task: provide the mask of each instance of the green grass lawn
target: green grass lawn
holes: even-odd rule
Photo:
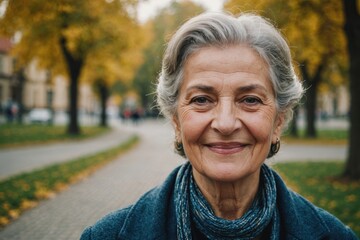
[[[351,182],[341,180],[337,177],[342,174],[344,162],[294,162],[292,163],[279,163],[273,166],[284,179],[291,188],[305,197],[316,205],[328,211],[337,217],[354,230],[358,237],[360,237],[360,181]]]
[[[82,157],[65,163],[57,164],[35,171],[14,176],[0,182],[0,228],[19,216],[21,212],[36,205],[39,200],[47,198],[53,195],[54,193],[63,189],[68,185],[77,181],[83,178],[100,167],[112,160],[120,154],[134,146],[139,141],[138,137],[134,136],[126,142],[113,148],[91,155]]]
[[[71,136],[66,134],[66,126],[37,125],[33,124],[34,125],[7,124],[4,124],[0,126],[0,148],[12,147],[23,146],[31,144],[40,144],[68,140],[77,140],[92,137],[104,133],[110,129],[108,128],[101,127],[95,126],[91,126],[81,127],[82,133],[78,136]]]

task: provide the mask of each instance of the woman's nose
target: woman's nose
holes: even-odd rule
[[[219,132],[224,135],[230,135],[241,127],[241,122],[237,115],[236,108],[230,99],[229,101],[224,101],[219,103],[216,109],[214,118],[212,122],[211,127]]]

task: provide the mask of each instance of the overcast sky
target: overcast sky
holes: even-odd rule
[[[174,0],[148,0],[148,1],[140,3],[138,10],[139,18],[140,22],[144,22],[150,17],[155,16],[158,10],[164,7]],[[192,1],[202,5],[203,6],[209,11],[218,11],[222,9],[223,4],[224,0],[192,0]]]

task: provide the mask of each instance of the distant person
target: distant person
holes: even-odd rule
[[[7,121],[7,122],[12,123],[17,115],[18,111],[18,105],[14,102],[11,100],[9,100],[6,105],[5,108],[5,114]]]
[[[5,114],[7,121],[8,122],[12,122],[13,120],[13,116],[11,106],[7,105],[5,108]]]
[[[132,112],[131,111],[131,116],[132,122],[136,125],[139,123],[140,119],[140,111],[139,113],[138,108],[134,108]]]
[[[131,110],[129,108],[125,108],[123,112],[123,119],[125,123],[129,121],[131,117]]]
[[[130,206],[111,213],[84,231],[80,239],[217,239],[357,239],[353,232],[335,217],[314,205],[288,188],[276,172],[264,163],[266,159],[271,157],[279,151],[282,131],[292,117],[292,110],[303,95],[303,88],[294,71],[288,45],[279,32],[270,23],[259,16],[244,13],[237,18],[221,13],[206,13],[193,18],[184,24],[173,36],[167,46],[157,88],[158,103],[164,115],[172,122],[175,132],[175,150],[188,161],[174,170],[162,185],[151,190]]]

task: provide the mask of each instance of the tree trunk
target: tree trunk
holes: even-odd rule
[[[107,84],[102,81],[99,81],[97,85],[98,85],[98,89],[99,91],[101,108],[100,121],[100,126],[105,127],[107,127],[107,120],[106,107],[106,103],[109,95],[109,91],[107,86],[105,85]]]
[[[66,45],[67,45],[67,40],[63,37],[61,37],[60,42],[60,46],[65,59],[66,64],[68,69],[70,80],[69,104],[69,120],[67,132],[71,135],[80,135],[80,130],[78,120],[78,91],[79,79],[81,71],[83,64],[83,59],[72,56]]]
[[[305,61],[300,67],[304,81],[304,85],[306,90],[305,98],[306,116],[306,132],[305,134],[307,138],[316,138],[317,136],[316,125],[315,127],[316,121],[317,98],[317,89],[319,84],[321,80],[321,76],[325,63],[320,64],[317,69],[313,77],[310,77],[310,75],[308,71],[307,63]]]
[[[17,119],[19,124],[22,124],[23,122],[24,107],[23,100],[23,91],[25,82],[24,69],[22,68],[20,68],[17,74],[18,81],[17,94],[18,112],[18,114]]]
[[[349,65],[350,91],[350,122],[349,139],[348,154],[344,173],[344,177],[352,179],[360,179],[360,149],[358,146],[360,142],[360,113],[359,109],[360,103],[360,36],[360,16],[359,14],[356,0],[343,0],[345,23],[344,28],[348,43]]]

